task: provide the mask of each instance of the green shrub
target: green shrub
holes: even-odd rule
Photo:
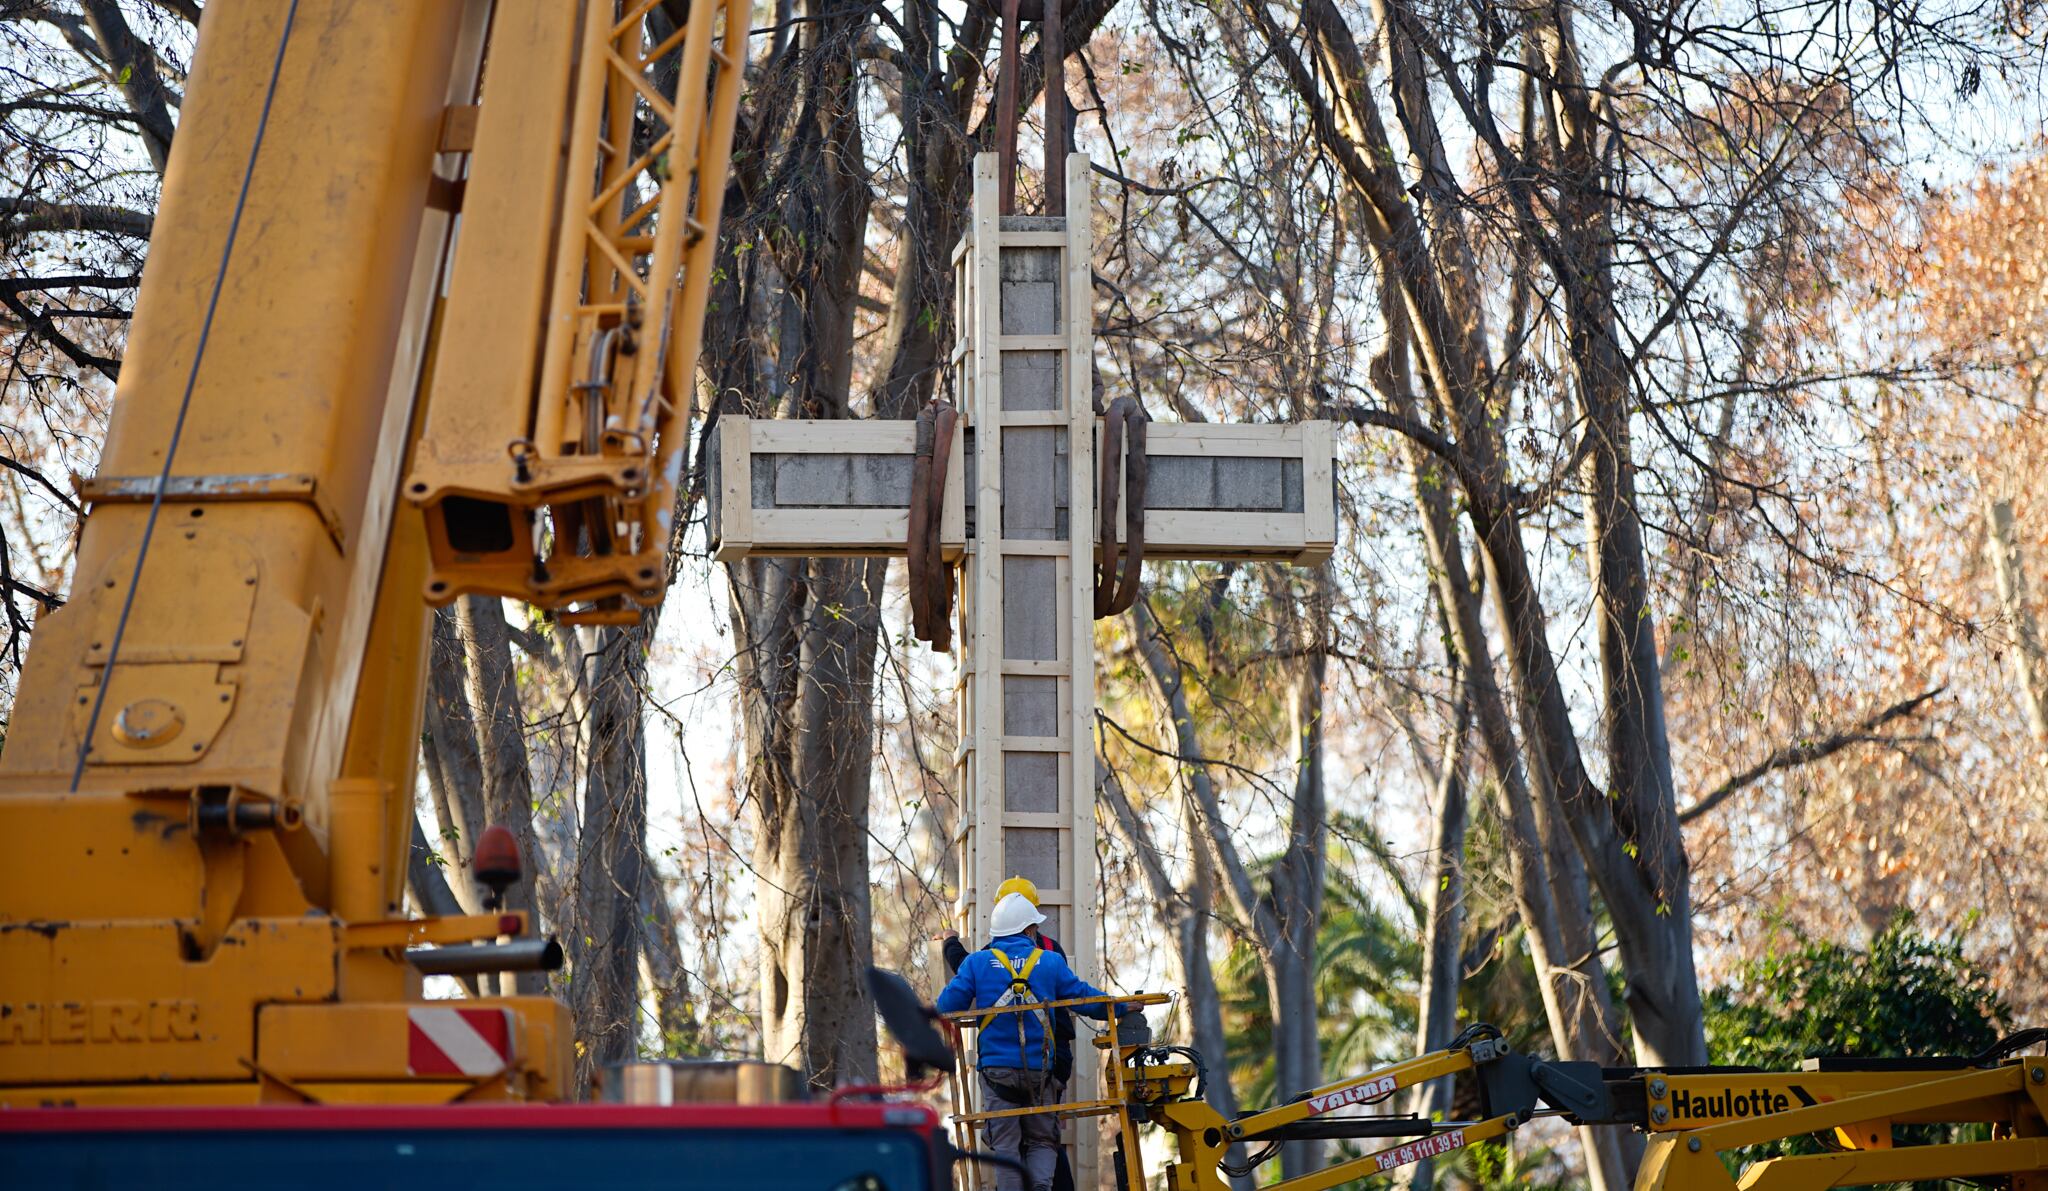
[[[1803,1058],[1837,1056],[1864,1058],[1970,1056],[1985,1050],[2005,1032],[2010,1014],[1983,970],[1964,955],[1961,935],[1934,938],[1917,932],[1911,914],[1901,914],[1863,949],[1790,931],[1791,945],[1744,966],[1733,985],[1714,990],[1705,998],[1705,1031],[1714,1063],[1794,1070]],[[1988,1136],[1983,1126],[1898,1126],[1894,1134],[1901,1145]],[[1743,1152],[1742,1163],[1772,1156],[1817,1153],[1823,1148],[1819,1139],[1803,1137]]]

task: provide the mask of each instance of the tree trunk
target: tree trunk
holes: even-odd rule
[[[1421,986],[1418,999],[1416,1052],[1421,1055],[1444,1048],[1456,1033],[1461,984],[1465,886],[1463,853],[1469,819],[1464,774],[1464,750],[1468,716],[1467,701],[1461,694],[1439,773],[1428,892]],[[1449,1111],[1455,1084],[1448,1076],[1419,1086],[1410,1100],[1410,1110],[1426,1119]],[[1410,1167],[1406,1180],[1412,1191],[1430,1191],[1434,1180],[1433,1159],[1426,1158]]]
[[[457,606],[456,622],[466,657],[468,703],[473,712],[482,771],[483,808],[486,825],[502,825],[511,831],[519,847],[522,872],[506,891],[503,904],[507,910],[531,913],[537,933],[542,929],[535,891],[536,880],[544,869],[533,826],[533,799],[516,675],[502,601],[495,597],[465,596]],[[547,991],[547,974],[539,972],[518,972],[514,985],[523,996]]]
[[[692,1001],[691,975],[684,965],[678,937],[678,926],[665,884],[643,852],[641,870],[643,877],[639,911],[645,924],[642,951],[645,981],[655,1000],[660,1054],[670,1057],[694,1056],[703,1053],[704,1046],[699,1025],[689,1008]]]
[[[415,817],[412,827],[412,840],[408,850],[407,883],[416,908],[424,916],[458,916],[466,912],[451,889],[443,870],[432,858],[435,854],[427,840],[423,829]]]
[[[1614,294],[1611,186],[1598,144],[1601,126],[1584,85],[1569,8],[1541,9],[1533,22],[1535,37],[1553,77],[1551,114],[1559,142],[1557,246],[1569,269],[1560,270],[1569,342],[1587,418],[1585,518],[1595,596],[1603,699],[1602,726],[1610,770],[1607,791],[1580,784],[1564,790],[1573,824],[1600,819],[1601,831],[1579,837],[1611,912],[1628,977],[1627,995],[1638,1061],[1646,1065],[1700,1065],[1707,1061],[1693,947],[1688,863],[1679,827],[1646,558],[1638,510],[1630,424],[1633,405],[1629,362],[1621,343]]]
[[[571,933],[574,959],[569,999],[582,1049],[578,1059],[579,1085],[586,1085],[594,1070],[637,1057],[639,1033],[638,969],[642,938],[641,898],[648,877],[645,871],[646,795],[640,693],[645,681],[645,644],[652,618],[631,629],[604,629],[591,696],[583,811],[575,874],[577,922]]]
[[[1616,925],[1641,1057],[1677,1063],[1704,1062],[1683,850],[1677,832],[1656,667],[1630,473],[1619,472],[1598,499],[1614,498],[1626,513],[1600,522],[1598,592],[1616,638],[1608,651],[1607,736],[1617,769],[1632,782],[1603,791],[1587,775],[1547,635],[1548,617],[1537,592],[1503,455],[1492,383],[1476,332],[1481,311],[1462,272],[1431,251],[1433,226],[1457,220],[1454,205],[1430,203],[1426,226],[1399,173],[1357,43],[1331,0],[1306,0],[1301,15],[1340,92],[1336,106],[1324,101],[1321,83],[1296,54],[1289,33],[1258,5],[1250,10],[1294,88],[1310,106],[1315,133],[1354,189],[1372,246],[1385,260],[1446,433],[1435,442],[1466,491],[1468,517],[1488,558],[1511,670],[1524,710],[1536,794],[1554,798]],[[1538,9],[1534,18],[1556,86],[1548,90],[1583,108],[1591,93],[1577,79],[1576,51],[1558,10]],[[1584,263],[1562,251],[1555,261],[1577,332],[1594,328],[1600,314],[1584,300],[1610,301],[1612,280],[1604,266],[1593,279]],[[1551,243],[1550,228],[1527,202],[1520,164],[1501,163],[1531,243]],[[1577,173],[1573,200],[1599,201],[1604,177],[1589,154]],[[1615,361],[1580,358],[1581,383],[1624,376]],[[1410,5],[1388,1],[1383,9],[1408,31],[1431,27]],[[1434,434],[1410,418],[1379,421],[1423,444]],[[1576,152],[1591,144],[1597,125],[1572,111]],[[1627,462],[1626,436],[1611,437],[1612,463]],[[1602,417],[1594,395],[1587,397],[1592,420]],[[1501,131],[1489,123],[1483,131],[1494,145]],[[1418,120],[1430,109],[1409,104]],[[1613,346],[1611,323],[1600,342]]]
[[[1197,837],[1237,917],[1238,927],[1257,950],[1272,1007],[1275,1078],[1281,1096],[1311,1089],[1322,1081],[1315,992],[1316,940],[1322,905],[1325,841],[1322,699],[1327,659],[1323,637],[1315,636],[1291,703],[1297,743],[1297,778],[1291,801],[1288,844],[1261,893],[1240,855],[1207,764],[1186,695],[1180,663],[1163,642],[1163,630],[1142,601],[1134,607],[1136,645],[1143,665],[1165,703],[1174,728]],[[1291,1177],[1317,1168],[1322,1148],[1319,1142],[1288,1142],[1282,1148],[1282,1169]],[[1319,597],[1314,632],[1326,632],[1325,606]]]
[[[1210,914],[1215,892],[1207,855],[1198,846],[1189,858],[1186,888],[1176,889],[1166,872],[1164,860],[1147,825],[1131,805],[1114,773],[1098,757],[1096,783],[1100,802],[1110,810],[1110,820],[1129,845],[1148,886],[1154,911],[1165,934],[1173,939],[1188,1016],[1188,1044],[1201,1056],[1205,1066],[1202,1098],[1228,1120],[1238,1115],[1237,1100],[1229,1079],[1228,1044],[1209,949]],[[1188,836],[1199,840],[1200,826],[1191,800],[1183,799],[1182,806]],[[1252,1191],[1253,1181],[1249,1174],[1229,1176],[1233,1191]],[[1243,1167],[1246,1150],[1240,1143],[1226,1150],[1232,1164]]]
[[[1512,884],[1558,1057],[1622,1065],[1619,1023],[1599,953],[1592,945],[1594,926],[1582,862],[1563,843],[1547,766],[1533,766],[1538,779],[1532,789],[1486,636],[1479,584],[1468,567],[1450,491],[1435,475],[1440,463],[1411,442],[1407,450],[1413,489],[1449,641],[1492,771]],[[1413,329],[1401,304],[1389,301],[1389,349],[1373,365],[1383,401],[1404,417],[1417,417],[1408,350]],[[1579,1131],[1595,1191],[1619,1191],[1632,1185],[1641,1147],[1622,1141],[1614,1130],[1583,1128]],[[1379,253],[1386,291],[1394,289],[1393,259]]]
[[[2031,734],[2037,743],[2048,743],[2048,658],[2044,658],[2037,621],[2029,601],[2021,553],[2014,529],[2014,513],[2009,500],[1987,499],[1987,553],[1993,568],[2002,616],[2013,634],[2012,667]]]
[[[873,752],[873,683],[884,561],[813,559],[787,561],[751,560],[728,568],[749,764],[746,780],[755,815],[754,862],[761,941],[761,1013],[767,1058],[796,1064],[815,1088],[871,1079],[876,1073],[876,1034],[862,976],[872,959],[867,804]],[[871,9],[856,0],[806,0],[790,53],[771,62],[755,92],[761,144],[776,156],[772,175],[785,188],[765,230],[781,293],[741,295],[747,309],[775,312],[780,358],[772,373],[782,392],[758,394],[755,375],[735,377],[747,412],[816,418],[851,417],[855,313],[872,195],[865,180],[856,52]]]
[[[472,867],[473,848],[484,827],[482,766],[465,684],[467,667],[453,606],[435,610],[430,641],[429,689],[424,710],[423,752],[436,821],[438,850],[450,859],[454,874],[450,883],[468,912],[478,912],[482,906]]]
[[[735,585],[734,602],[746,618],[740,629],[754,648],[741,655],[740,676],[754,758],[745,779],[758,816],[754,852],[762,952],[761,1014],[767,1058],[796,1064],[817,1089],[875,1077],[876,1033],[862,978],[872,953],[868,859],[868,801],[873,743],[872,700],[882,562],[865,560],[754,561],[735,568],[764,579],[752,592]]]
[[[1284,1097],[1311,1090],[1323,1083],[1316,982],[1318,937],[1325,885],[1326,795],[1323,706],[1327,671],[1327,593],[1317,581],[1306,660],[1290,700],[1290,713],[1297,750],[1296,777],[1287,847],[1269,880],[1272,928],[1263,955],[1273,1008],[1276,1091]],[[1280,1157],[1285,1177],[1297,1177],[1323,1168],[1324,1144],[1316,1139],[1285,1143]]]

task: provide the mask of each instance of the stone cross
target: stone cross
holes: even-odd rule
[[[954,255],[958,336],[950,358],[960,415],[940,520],[941,555],[962,571],[958,612],[958,740],[953,777],[962,809],[956,925],[965,939],[984,939],[995,886],[1018,874],[1035,882],[1051,928],[1084,978],[1100,979],[1095,853],[1093,605],[1098,419],[1093,412],[1092,236],[1089,158],[1068,155],[1064,216],[1001,216],[996,155],[976,158],[970,225]],[[914,431],[911,421],[758,420],[726,415],[719,420],[710,513],[717,561],[759,556],[903,555],[908,531]],[[1327,421],[1277,425],[1151,423],[1144,525],[1148,559],[1276,560],[1315,566],[1330,556],[1335,536],[1332,427]],[[1098,1075],[1087,1049],[1077,1055],[1075,1099],[1087,1098]],[[1080,1131],[1079,1171],[1094,1171],[1094,1129]]]

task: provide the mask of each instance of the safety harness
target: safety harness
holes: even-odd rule
[[[1024,1052],[1026,1033],[1023,1019],[1027,1014],[1038,1018],[1041,1025],[1041,1047],[1045,1054],[1039,1071],[1049,1072],[1052,1065],[1053,1030],[1050,1012],[1028,983],[1029,977],[1046,951],[1035,946],[1020,967],[1012,963],[1008,955],[998,947],[990,946],[988,950],[1010,980],[1009,987],[991,1007],[997,1009],[1015,1005],[1038,1006],[1012,1015],[1017,1021],[1020,1060]],[[998,1015],[990,1012],[984,1016],[981,1025],[986,1030]]]

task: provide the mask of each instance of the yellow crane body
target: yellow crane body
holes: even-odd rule
[[[655,0],[222,0],[206,5],[98,476],[85,484],[72,600],[37,624],[0,765],[0,1105],[453,1100],[570,1097],[571,1029],[565,1007],[548,997],[467,998],[458,1021],[422,999],[421,947],[488,943],[531,930],[523,914],[407,920],[403,914],[430,606],[466,590],[518,596],[617,620],[626,597],[657,598],[666,575],[643,575],[661,557],[739,82],[722,30],[745,30],[737,0],[696,5],[671,39],[641,37]],[[448,549],[449,491],[573,524],[543,558],[589,581],[546,590]],[[512,444],[535,441],[535,426],[597,424],[587,439],[550,429],[529,471],[547,482],[517,493]],[[403,499],[423,427],[439,428],[419,503]],[[453,477],[453,441],[495,459]],[[637,146],[628,130],[654,112],[665,131]],[[437,1029],[481,1031],[463,1046],[436,1047]]]

